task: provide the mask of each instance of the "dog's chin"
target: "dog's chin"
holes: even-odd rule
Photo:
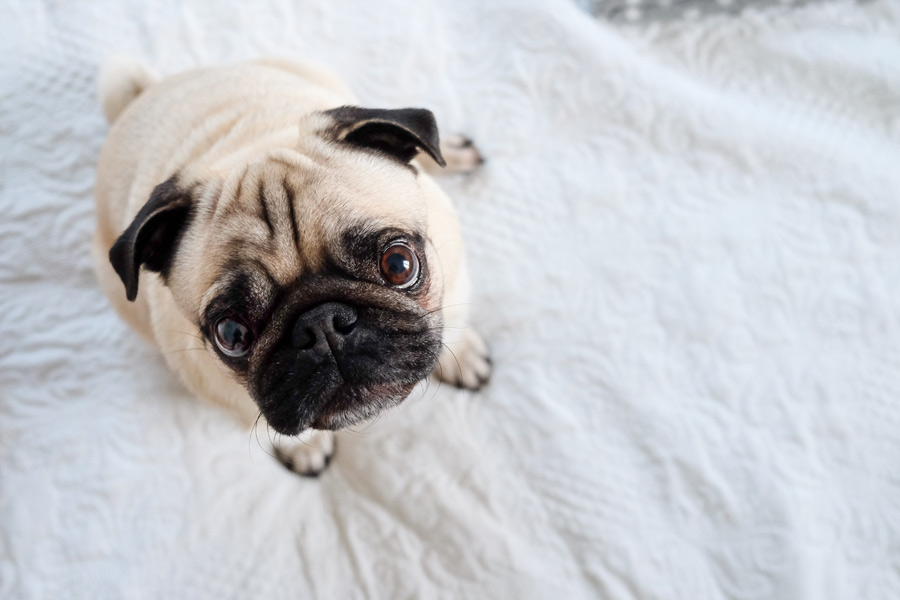
[[[328,408],[311,423],[310,428],[328,430],[336,430],[350,427],[375,418],[383,412],[402,403],[409,395],[415,384],[409,385],[389,385],[379,384],[349,391],[344,388],[338,392],[334,400],[330,403],[334,408]]]
[[[283,435],[294,436],[308,429],[329,430],[337,430],[347,428],[375,418],[383,412],[403,402],[409,395],[417,383],[392,383],[354,384],[342,383],[331,386],[326,390],[320,390],[317,404],[323,408],[311,415],[308,411],[300,411],[286,410],[284,406],[277,410],[263,410],[262,413],[266,418],[271,429]]]

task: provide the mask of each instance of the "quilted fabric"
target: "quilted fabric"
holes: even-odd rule
[[[787,10],[816,1],[820,3],[824,0],[575,0],[577,4],[598,17],[612,21],[633,24],[644,24],[662,20],[695,20],[709,15],[722,14],[736,15],[746,12],[772,9],[778,7],[782,10]],[[856,0],[863,3],[869,0]]]
[[[900,597],[900,203],[900,7],[894,2],[836,2],[621,31],[561,2],[267,0],[226,5],[209,2],[34,2],[6,0],[0,28],[0,597],[21,599],[470,598],[859,599]],[[496,370],[489,388],[472,395],[430,382],[399,408],[341,437],[333,466],[319,481],[297,478],[275,463],[226,414],[189,396],[156,355],[119,321],[94,282],[88,251],[93,225],[93,168],[106,127],[93,92],[101,58],[121,49],[139,55],[163,73],[272,54],[312,58],[339,70],[368,106],[431,106],[444,131],[463,131],[478,141],[488,161],[480,173],[443,180],[460,207],[474,279],[475,325],[492,345]]]

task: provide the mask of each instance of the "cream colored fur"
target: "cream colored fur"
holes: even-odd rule
[[[389,223],[427,223],[429,263],[435,265],[434,309],[443,306],[446,350],[439,359],[438,377],[453,383],[475,388],[491,371],[483,342],[468,326],[468,284],[457,216],[453,204],[424,171],[413,177],[409,170],[360,153],[339,153],[311,133],[326,125],[315,112],[358,102],[348,88],[333,74],[313,65],[273,59],[231,67],[196,70],[157,81],[147,68],[134,61],[116,60],[104,68],[99,85],[104,112],[113,126],[99,158],[96,187],[97,227],[93,248],[95,267],[103,290],[125,322],[162,351],[166,360],[194,393],[211,402],[226,406],[249,427],[257,422],[259,411],[247,392],[211,350],[204,350],[196,320],[228,255],[228,243],[236,240],[253,247],[253,220],[243,215],[253,203],[253,190],[241,185],[245,181],[291,180],[302,167],[314,174],[315,181],[297,181],[295,185],[329,192],[305,203],[304,259],[283,250],[266,256],[267,265],[285,284],[298,276],[301,263],[310,268],[322,247],[338,242],[316,225],[323,220],[377,215]],[[182,181],[197,185],[203,224],[180,244],[168,287],[155,273],[142,273],[136,302],[127,302],[122,282],[109,263],[108,251],[148,199],[154,187],[178,172]],[[300,471],[320,471],[333,448],[330,432],[310,432],[301,440],[282,440],[276,450]],[[473,146],[450,137],[451,144],[442,146],[451,167],[464,172],[481,162]]]

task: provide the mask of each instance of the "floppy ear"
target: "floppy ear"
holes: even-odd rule
[[[178,189],[175,175],[155,188],[146,204],[140,210],[130,225],[120,236],[110,250],[109,257],[111,264],[125,285],[126,294],[128,301],[135,301],[138,289],[138,281],[141,265],[152,271],[161,273],[165,277],[168,273],[175,250],[189,220],[192,198],[189,192]]]
[[[331,131],[336,141],[361,147],[379,150],[404,163],[409,163],[421,148],[442,167],[446,165],[439,148],[439,136],[437,126],[432,112],[426,109],[416,108],[392,109],[372,109],[349,106],[344,106],[324,112],[334,120],[334,127]]]

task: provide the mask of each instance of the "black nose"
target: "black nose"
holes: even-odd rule
[[[357,321],[357,313],[351,306],[336,302],[329,302],[315,307],[301,314],[294,326],[292,336],[292,344],[297,349],[321,355],[329,353],[336,353],[340,351],[346,338],[352,335]]]

